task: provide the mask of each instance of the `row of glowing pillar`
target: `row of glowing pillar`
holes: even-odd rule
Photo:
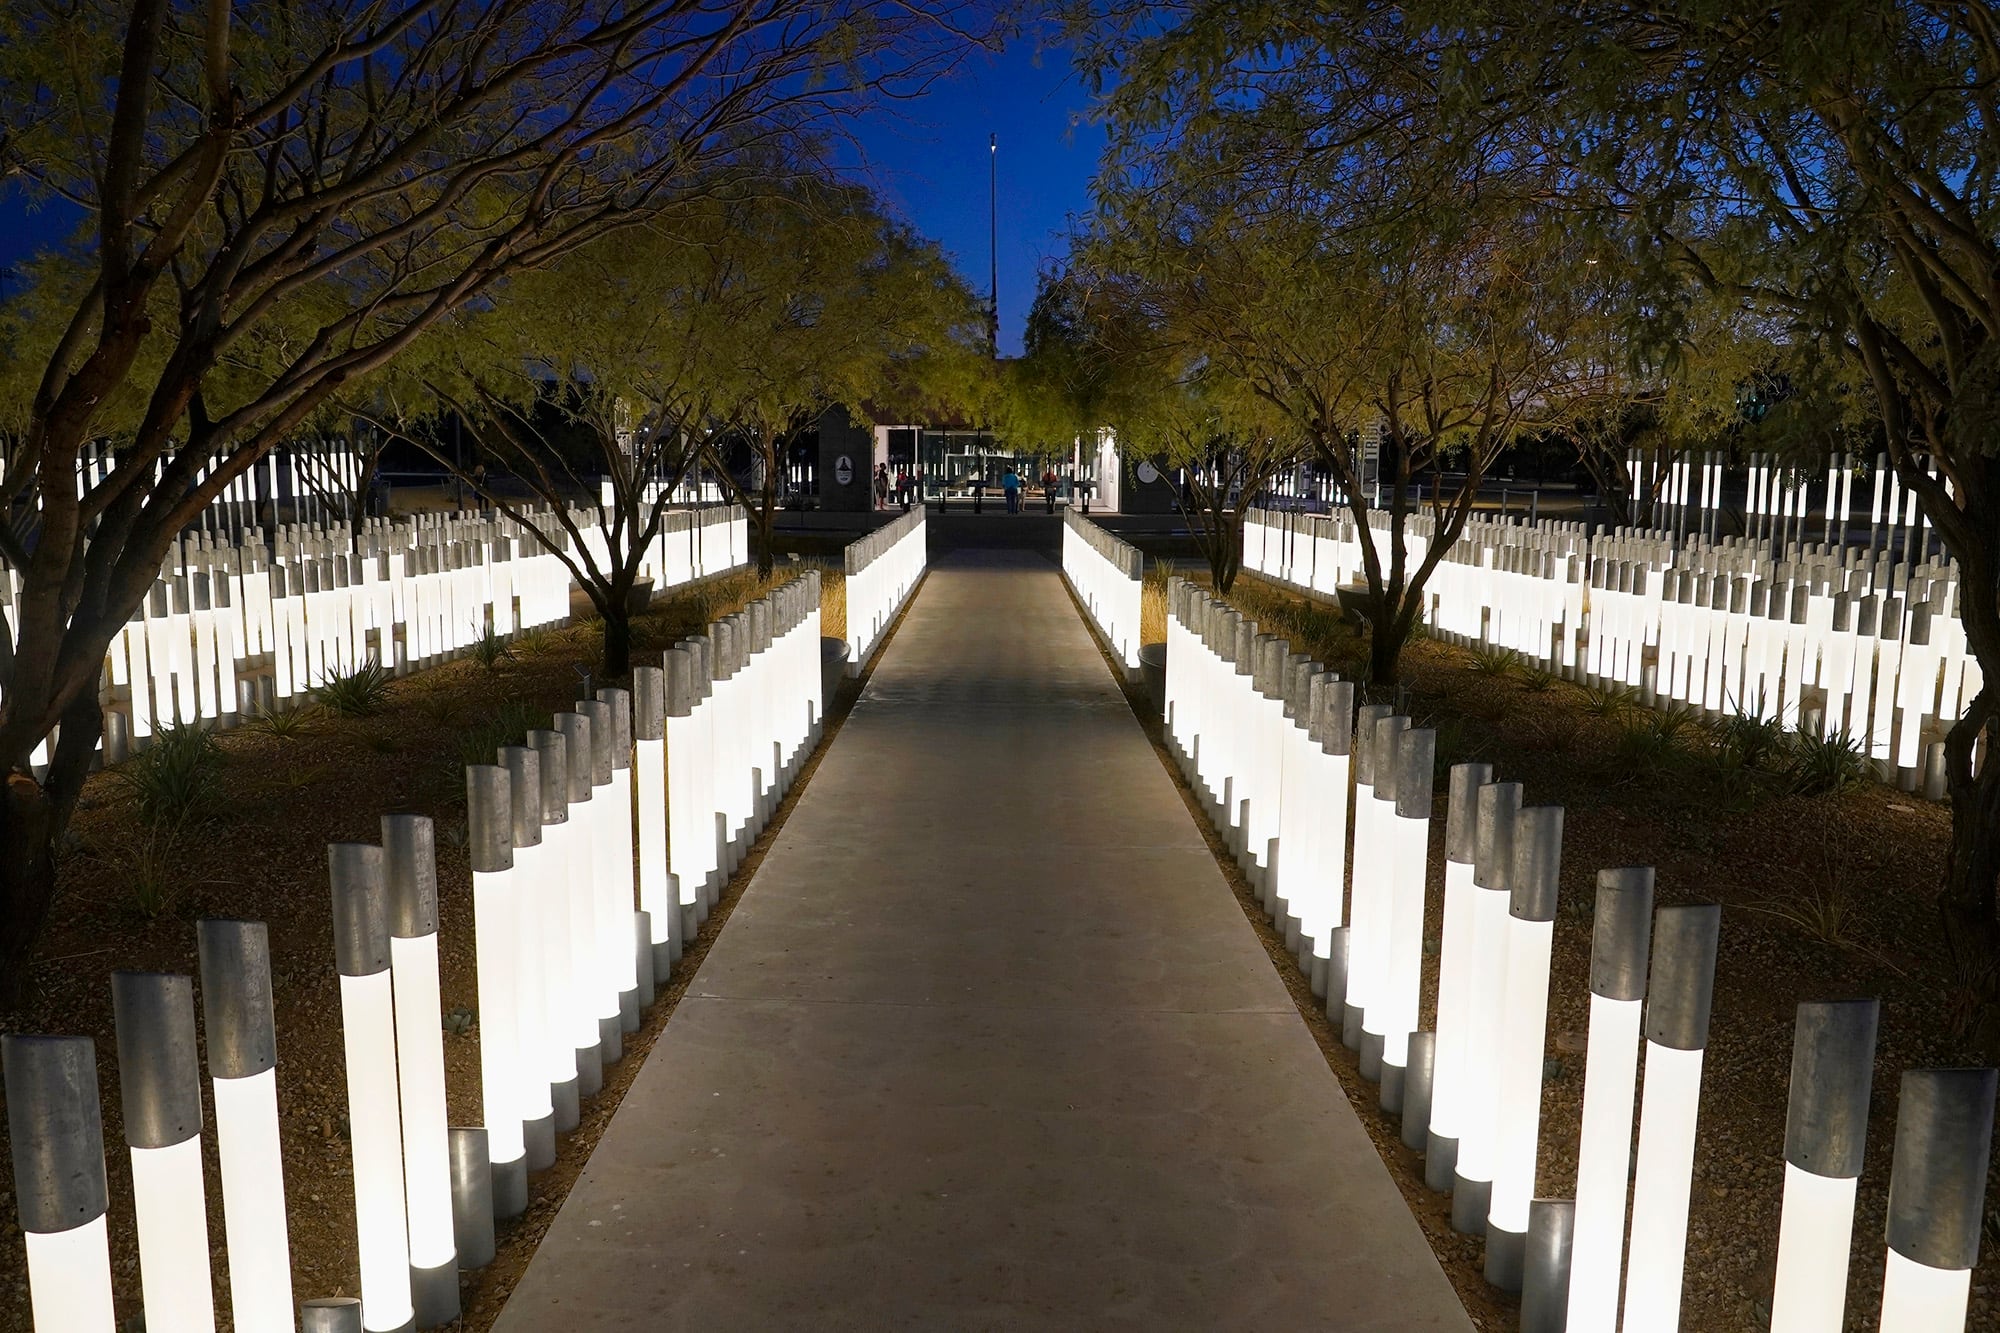
[[[1795,730],[1807,725],[1808,690],[1821,692],[1817,726],[1826,733],[1845,732],[1865,745],[1871,758],[1907,771],[1926,761],[1922,741],[1932,722],[1949,723],[1961,715],[1982,679],[1955,606],[1956,583],[1948,563],[1897,564],[1859,548],[1795,549],[1787,560],[1774,562],[1763,549],[1679,545],[1671,538],[1631,531],[1589,539],[1574,524],[1550,522],[1532,528],[1471,522],[1426,586],[1429,618],[1447,637],[1509,648],[1553,669],[1580,670],[1590,683],[1613,682],[1716,711],[1748,709]],[[1331,592],[1320,577],[1317,539],[1293,540],[1292,514],[1279,523],[1253,517],[1259,569],[1280,581]],[[1326,521],[1304,515],[1307,533]]]
[[[874,652],[886,630],[921,577],[927,562],[926,509],[918,506],[849,544],[844,553],[847,636],[852,649],[848,671],[855,674]]]
[[[1560,868],[1562,810],[1523,806],[1520,785],[1494,782],[1490,765],[1458,764],[1449,773],[1435,1032],[1417,1032],[1435,741],[1381,704],[1352,708],[1352,688],[1193,586],[1175,580],[1169,592],[1166,724],[1170,745],[1303,969],[1411,1147],[1424,1153],[1427,1184],[1451,1192],[1454,1228],[1485,1237],[1488,1280],[1523,1297],[1523,1328],[1643,1332],[1679,1328],[1698,1111],[1721,916],[1715,905],[1655,905],[1651,868],[1599,871],[1593,911],[1590,1023],[1575,1200],[1536,1196],[1550,966]],[[1873,1055],[1874,1001],[1801,1005],[1794,1063],[1773,1326],[1784,1333],[1840,1329]],[[1993,1070],[1916,1070],[1905,1073],[1890,1201],[1881,1328],[1898,1332],[1963,1329],[1981,1222],[1996,1077]],[[1259,804],[1274,811],[1275,831],[1256,817]]]
[[[1069,508],[1064,509],[1062,570],[1097,629],[1128,673],[1138,670],[1142,628],[1141,621],[1143,557],[1134,547]]]
[[[710,863],[717,841],[755,838],[821,732],[818,576],[783,586],[633,676],[636,694],[609,688],[467,774],[482,1062],[482,1128],[447,1128],[438,970],[437,889],[432,821],[416,815],[385,816],[382,845],[343,843],[329,847],[362,1295],[294,1304],[277,1107],[275,1026],[266,931],[261,922],[205,921],[199,925],[203,1001],[223,1203],[231,1325],[247,1333],[313,1328],[383,1330],[439,1326],[457,1316],[458,1270],[491,1260],[494,1222],[526,1208],[528,1168],[553,1164],[555,1131],[576,1127],[578,1096],[593,1090],[682,945],[667,835],[675,804],[708,803]],[[118,972],[113,980],[146,1323],[150,1330],[213,1330],[218,1320],[210,1286],[194,985],[188,977]],[[7,1036],[3,1041],[9,1129],[37,1333],[113,1330],[105,1177],[94,1043],[87,1037]],[[693,780],[668,791],[670,701],[706,725],[680,734]],[[671,699],[670,669],[710,652],[723,681],[682,670],[683,695]]]

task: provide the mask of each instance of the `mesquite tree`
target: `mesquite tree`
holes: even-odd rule
[[[779,488],[791,444],[831,406],[844,407],[857,421],[890,400],[907,408],[952,399],[969,363],[978,362],[978,301],[936,245],[891,218],[867,189],[830,180],[803,180],[783,195],[751,200],[731,217],[727,240],[709,256],[730,307],[729,339],[717,347],[714,403],[719,425],[709,461],[750,514],[760,575],[771,573]],[[722,440],[748,444],[754,469],[747,483],[721,457]]]
[[[1372,683],[1393,683],[1401,650],[1423,614],[1427,579],[1461,533],[1488,467],[1518,434],[1549,428],[1617,386],[1583,356],[1596,317],[1590,243],[1538,200],[1538,167],[1454,155],[1449,128],[1433,116],[1413,135],[1427,85],[1414,74],[1405,87],[1323,88],[1324,65],[1295,50],[1295,65],[1226,51],[1207,59],[1176,30],[1148,31],[1120,50],[1113,167],[1100,182],[1098,219],[1082,250],[1088,267],[1138,293],[1148,325],[1211,376],[1232,377],[1312,452],[1340,486],[1356,525],[1367,591]],[[1434,525],[1420,541],[1410,520],[1422,506],[1411,485],[1432,481]],[[1370,443],[1386,522],[1371,524]],[[1435,484],[1448,465],[1463,477],[1450,495]],[[1337,118],[1335,130],[1304,113]]]
[[[890,0],[639,0],[497,0],[476,6],[429,0],[334,0],[308,7],[213,0],[199,7],[154,0],[22,0],[7,7],[0,48],[0,169],[31,190],[74,201],[90,218],[76,293],[44,344],[22,430],[9,440],[0,507],[33,511],[27,538],[0,532],[0,554],[22,580],[0,665],[0,987],[16,988],[53,893],[53,845],[79,791],[102,726],[96,689],[109,641],[149,589],[174,538],[228,484],[356,378],[385,365],[439,318],[476,300],[498,278],[554,260],[596,235],[645,221],[742,149],[829,119],[881,82],[928,78],[965,47],[967,17],[951,5],[916,9]],[[139,403],[110,475],[78,495],[78,455],[120,397]],[[30,754],[60,726],[46,775],[31,772]]]

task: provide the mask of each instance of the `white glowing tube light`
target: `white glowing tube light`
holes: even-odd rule
[[[106,1215],[100,1214],[86,1223],[65,1231],[48,1233],[23,1232],[35,1333],[115,1333],[116,1325],[111,1288]]]
[[[391,937],[390,946],[393,982],[397,1072],[402,1120],[408,1231],[408,1263],[420,1269],[436,1269],[454,1261],[456,1253],[451,1204],[448,1127],[440,1015],[442,1011],[438,963],[438,936],[434,932],[412,938]]]
[[[1879,1333],[1956,1333],[1967,1326],[1972,1269],[1935,1269],[1889,1249],[1887,1255]]]
[[[364,1328],[370,1333],[393,1333],[413,1319],[403,1176],[402,1139],[396,1069],[394,998],[389,970],[340,978]]]
[[[200,1134],[168,1147],[130,1149],[143,1296],[148,1333],[211,1333],[215,1326]]]
[[[1568,1312],[1569,1326],[1578,1330],[1615,1328],[1617,1318],[1643,1002],[1591,995],[1584,1094],[1576,1180],[1576,1224],[1572,1244]]]
[[[1824,1177],[1786,1162],[1771,1324],[1772,1333],[1838,1333],[1843,1323],[1858,1178]]]
[[[1505,976],[1500,1037],[1502,1045],[1496,1080],[1496,1127],[1489,1226],[1525,1236],[1534,1189],[1546,1031],[1548,979],[1552,950],[1553,922],[1528,921],[1510,916],[1505,925]]]
[[[526,1153],[521,1124],[531,1117],[523,1095],[531,1079],[526,1070],[531,1054],[522,1039],[518,996],[523,990],[515,934],[522,918],[514,881],[518,872],[518,852],[516,869],[472,874],[480,1029],[483,1123],[488,1135],[489,1160],[496,1163],[514,1162]],[[546,1080],[538,1074],[531,1081],[543,1084],[546,1099]]]
[[[233,1322],[239,1333],[286,1333],[295,1327],[276,1090],[276,1069],[244,1077],[211,1080],[224,1211],[226,1249]]]
[[[1625,1290],[1623,1333],[1675,1333],[1679,1329],[1703,1049],[1683,1050],[1648,1040],[1631,1216],[1631,1242]]]

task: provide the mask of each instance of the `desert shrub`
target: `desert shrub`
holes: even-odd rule
[[[329,673],[313,691],[313,697],[322,707],[335,714],[351,717],[373,716],[386,704],[393,674],[375,658],[371,657],[350,673]]]
[[[1835,732],[1822,736],[1800,735],[1792,744],[1788,773],[1794,791],[1803,795],[1823,795],[1840,791],[1863,782],[1869,774],[1869,761],[1860,744],[1844,732]]]
[[[197,722],[176,724],[155,732],[150,745],[117,770],[121,779],[133,793],[141,821],[152,829],[173,829],[211,813],[220,797],[220,772],[225,758],[208,726]]]

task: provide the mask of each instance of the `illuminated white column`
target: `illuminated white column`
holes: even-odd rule
[[[1311,857],[1313,920],[1304,929],[1312,953],[1311,980],[1313,993],[1324,1001],[1333,999],[1330,986],[1331,932],[1344,924],[1354,713],[1354,685],[1324,672],[1317,680],[1311,702],[1312,724],[1309,741],[1315,764],[1313,785],[1306,794],[1306,807],[1312,820]],[[1339,1020],[1342,1008],[1335,1005],[1329,1015]]]
[[[513,1113],[519,1116],[526,1174],[548,1170],[556,1160],[556,1085],[567,1082],[571,1114],[576,1114],[574,1054],[566,1039],[558,1040],[550,1008],[551,983],[548,974],[553,946],[545,931],[554,909],[551,905],[550,863],[543,838],[543,819],[552,811],[566,814],[566,776],[544,768],[542,751],[531,745],[501,747],[497,757],[507,773],[511,823],[511,965],[514,976],[513,1019],[519,1057],[515,1065],[516,1090],[512,1097]],[[492,1138],[488,1140],[496,1217],[514,1217],[528,1205],[526,1178],[503,1158],[494,1159]]]
[[[5,1035],[0,1042],[17,1212],[25,1242],[30,1304],[36,1333],[114,1333],[117,1326],[113,1306],[106,1220],[108,1201],[94,1045],[88,1037]]]
[[[1876,1000],[1804,1003],[1797,1010],[1786,1131],[1784,1189],[1771,1317],[1771,1333],[1838,1333],[1843,1324],[1857,1185],[1863,1164],[1879,1007]]]
[[[1489,783],[1477,788],[1473,879],[1471,952],[1466,984],[1465,1010],[1468,1015],[1461,1058],[1464,1115],[1459,1123],[1458,1150],[1452,1186],[1452,1227],[1462,1234],[1484,1235],[1490,1207],[1497,1137],[1500,1062],[1507,972],[1506,963],[1510,902],[1507,886],[1512,866],[1515,825],[1521,807],[1522,789],[1519,783]]]
[[[525,1146],[522,1066],[527,1058],[520,1030],[518,996],[523,988],[518,963],[520,913],[513,855],[511,781],[507,768],[485,764],[467,766],[467,852],[471,862],[480,1037],[482,1107],[496,1207],[503,1192],[525,1204],[527,1172]]]
[[[1505,930],[1505,977],[1500,1054],[1497,1080],[1495,1150],[1484,1269],[1487,1280],[1505,1291],[1521,1291],[1530,1204],[1534,1196],[1546,1038],[1548,988],[1560,868],[1563,810],[1555,806],[1524,807],[1516,816],[1512,862],[1508,878],[1510,905]]]
[[[275,1044],[268,936],[264,922],[210,919],[197,922],[205,1048],[215,1113],[232,1321],[239,1333],[286,1333],[295,1327],[276,1084]]]
[[[433,821],[425,815],[386,815],[381,820],[393,983],[397,1071],[400,1105],[412,1296],[417,1328],[434,1328],[458,1317],[458,1264],[454,1246],[439,977],[438,894]]]
[[[1384,898],[1383,882],[1390,845],[1381,827],[1384,802],[1377,799],[1376,786],[1381,724],[1390,717],[1387,705],[1364,705],[1358,710],[1354,741],[1354,836],[1348,913],[1349,951],[1343,1041],[1358,1053],[1362,1075],[1372,1081],[1379,1077],[1380,1044],[1378,1032],[1373,1041],[1366,1025],[1366,1012],[1373,1002],[1377,974],[1380,970],[1379,937],[1384,931],[1378,922]]]
[[[1721,908],[1711,905],[1666,906],[1656,913],[1653,952],[1645,1017],[1646,1049],[1622,1325],[1623,1333],[1673,1333],[1679,1326],[1702,1062],[1707,1036]]]
[[[384,861],[381,847],[357,843],[329,844],[335,953],[339,973],[364,1329],[372,1333],[392,1333],[410,1326],[414,1317],[405,1197],[394,1005]]]
[[[1888,1247],[1880,1324],[1881,1333],[1956,1333],[1966,1327],[1972,1272],[1977,1263],[1993,1129],[1997,1071],[1990,1069],[1910,1069],[1902,1077],[1885,1233]]]
[[[1386,769],[1393,773],[1393,807],[1383,822],[1393,849],[1390,859],[1387,948],[1381,993],[1384,1033],[1379,1104],[1386,1114],[1401,1115],[1404,1105],[1404,1084],[1410,1038],[1418,1026],[1421,998],[1427,867],[1435,758],[1435,732],[1429,729],[1404,729],[1397,732],[1392,762],[1378,765],[1378,775]]]
[[[629,931],[633,906],[630,890],[630,840],[618,841],[619,815],[614,777],[615,727],[610,706],[596,700],[581,700],[575,710],[589,720],[591,741],[591,797],[588,813],[593,942],[591,971],[591,993],[603,1062],[608,1066],[622,1058],[625,1023],[621,996],[633,961]],[[618,883],[622,879],[626,886],[623,904],[619,903]],[[631,981],[636,1014],[636,977]]]
[[[631,691],[609,686],[598,691],[599,704],[607,710],[610,781],[605,819],[606,873],[606,919],[601,923],[606,939],[606,965],[615,985],[622,1033],[636,1033],[641,1023],[640,987],[632,929],[638,906],[635,873],[635,825],[633,809],[633,719]]]
[[[130,1152],[146,1327],[152,1333],[213,1333],[215,1316],[211,1283],[201,1137],[203,1115],[192,980],[185,976],[115,971],[112,982],[124,1134]]]
[[[1424,1147],[1426,1185],[1437,1192],[1450,1191],[1457,1160],[1459,1129],[1468,1111],[1465,1078],[1466,1032],[1473,1018],[1469,1009],[1474,899],[1478,891],[1472,882],[1476,832],[1477,791],[1494,779],[1492,765],[1480,763],[1457,764],[1450,770],[1446,825],[1442,920],[1429,1122]]]
[[[678,917],[675,938],[682,950],[700,926],[701,889],[710,873],[704,852],[707,845],[700,832],[705,806],[698,796],[699,770],[705,762],[694,712],[698,699],[696,681],[696,654],[686,645],[667,650],[663,656],[666,697],[663,728],[666,760],[667,844],[669,883],[677,890]]]
[[[560,894],[568,909],[568,996],[564,1023],[575,1053],[579,1096],[589,1098],[601,1091],[604,1059],[604,1006],[598,1003],[605,979],[599,970],[601,943],[597,933],[596,844],[597,830],[593,800],[594,739],[589,718],[578,711],[555,714],[553,724],[565,736],[568,824],[559,855],[552,852],[553,872],[564,886]]]
[[[633,670],[634,734],[633,780],[636,808],[638,855],[638,898],[640,909],[649,915],[653,973],[656,983],[665,983],[676,960],[680,918],[679,903],[670,901],[668,800],[665,717],[666,679],[664,668],[640,666]]]
[[[1598,871],[1590,969],[1590,1012],[1576,1179],[1575,1228],[1567,1301],[1568,1323],[1578,1329],[1614,1329],[1617,1321],[1641,1026],[1653,919],[1654,871],[1647,866]]]

